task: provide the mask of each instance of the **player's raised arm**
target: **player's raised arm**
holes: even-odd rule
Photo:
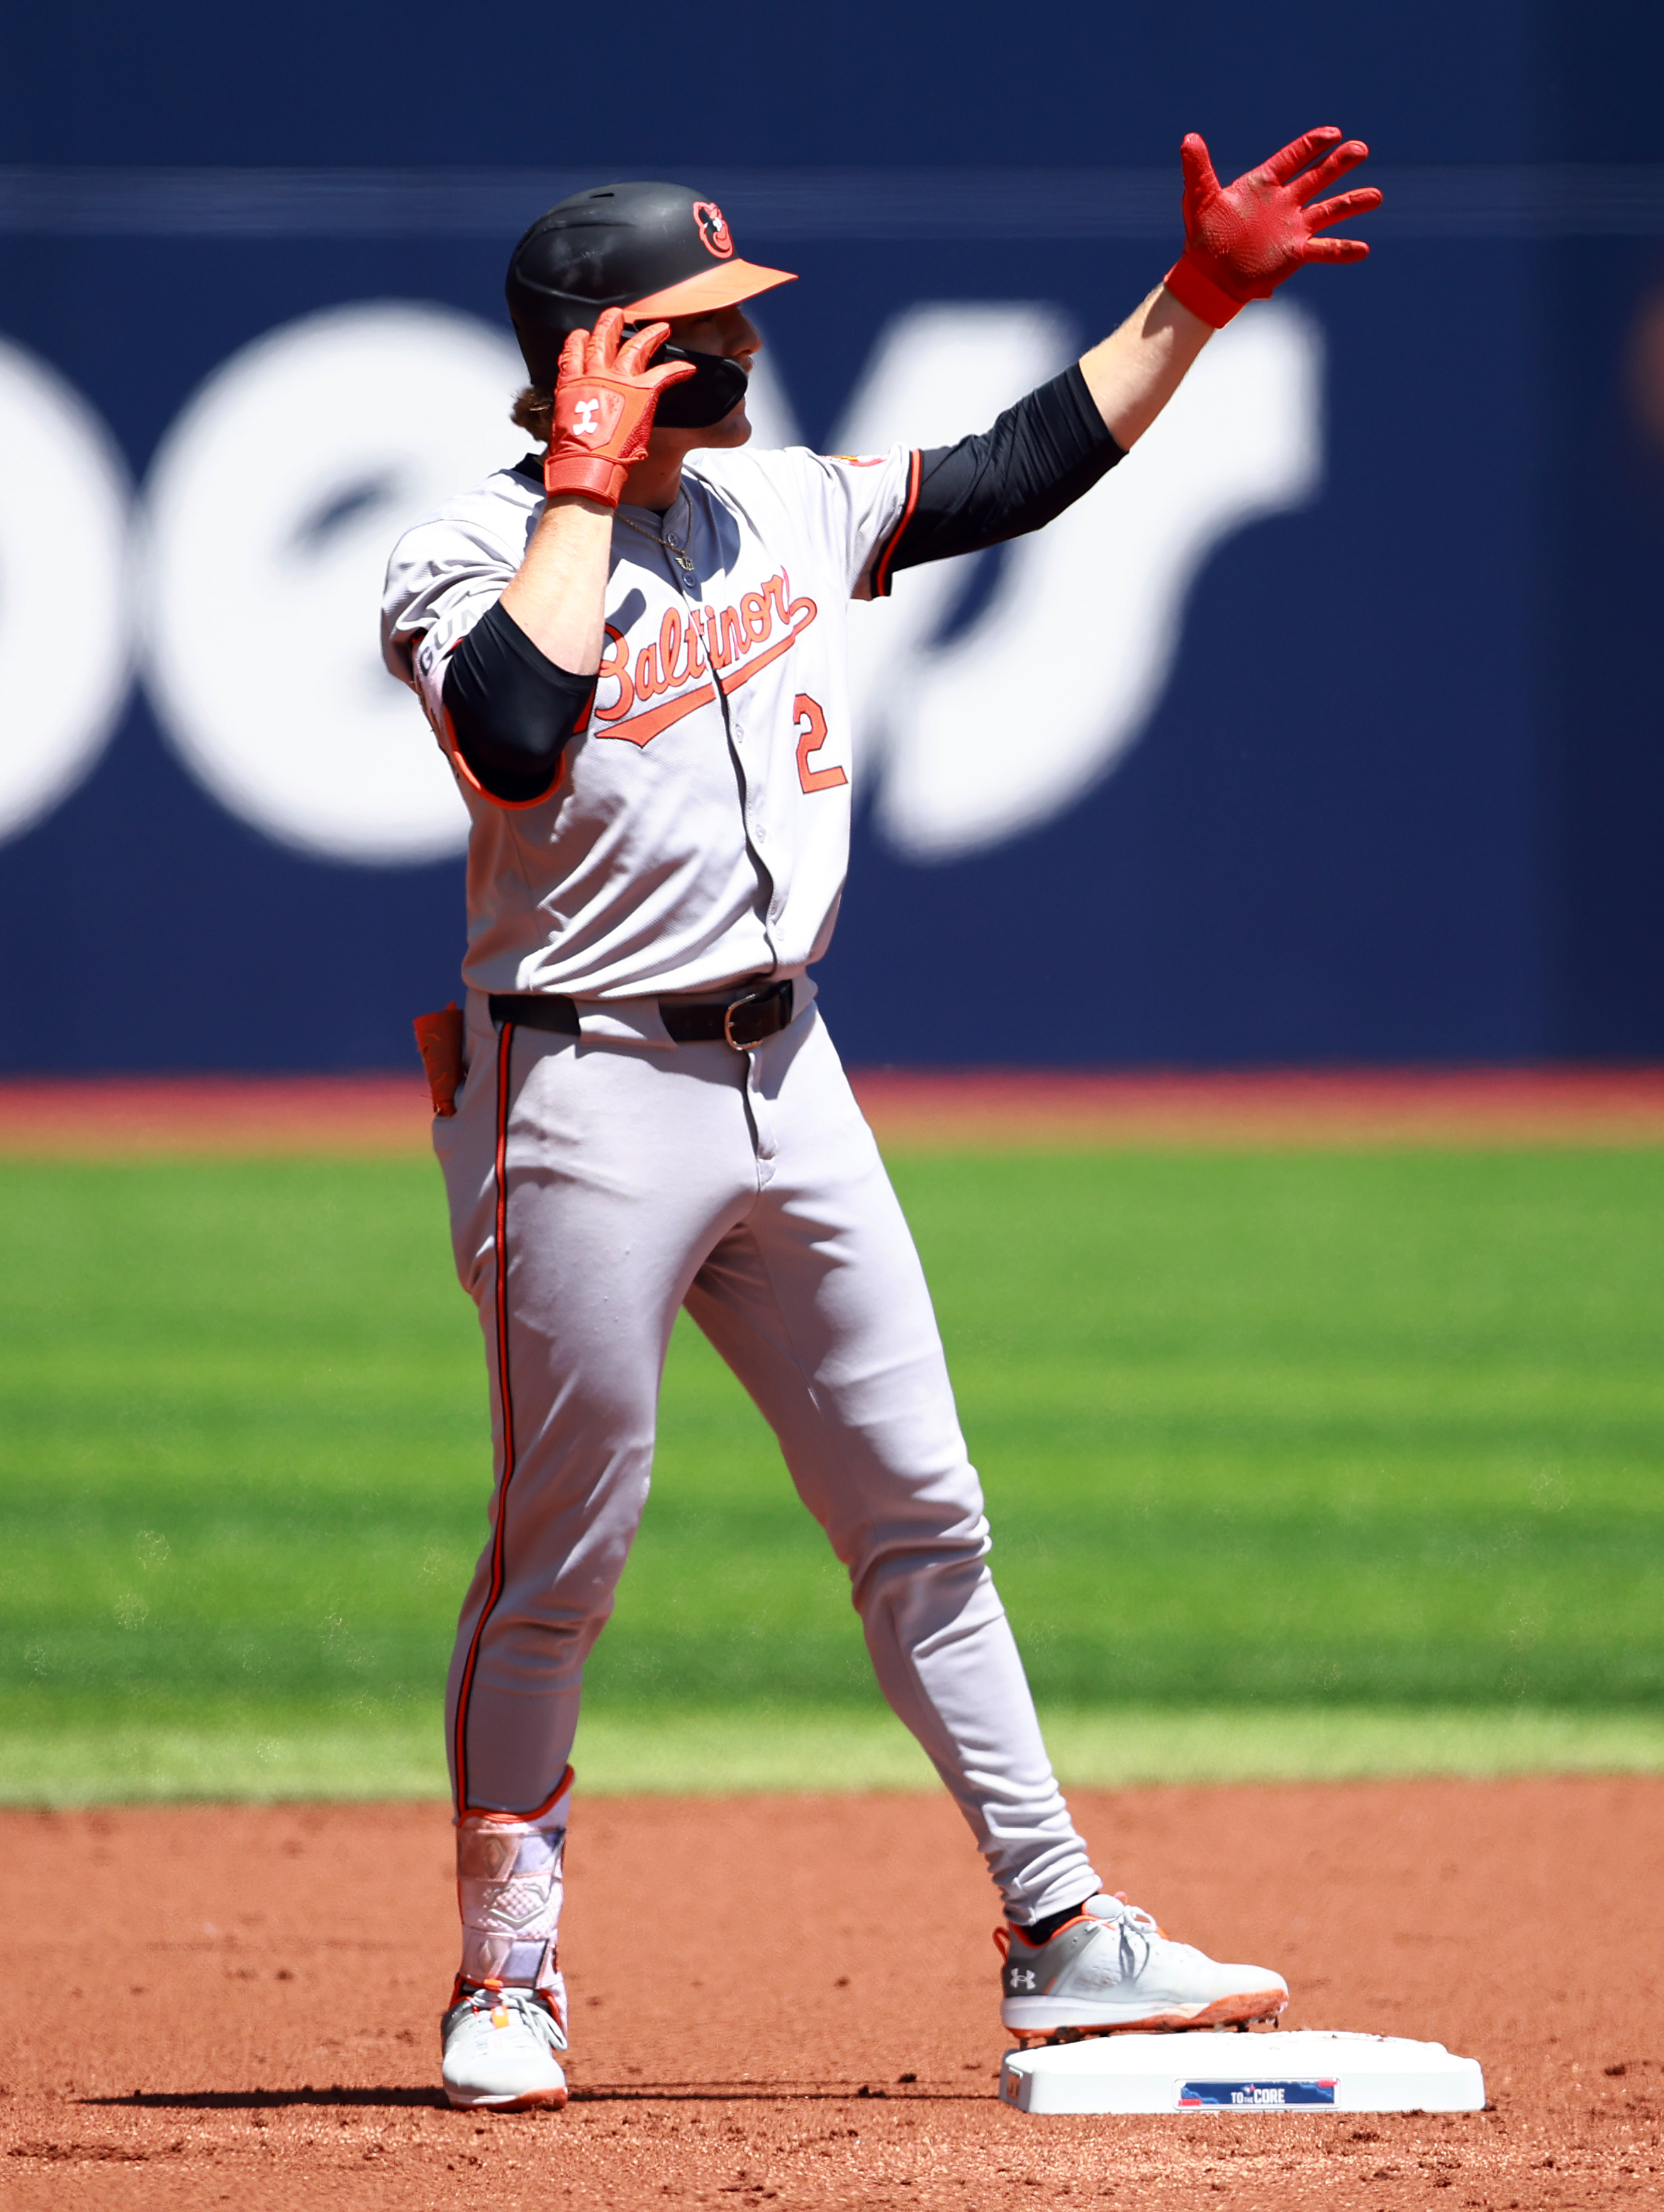
[[[1321,237],[1319,231],[1380,205],[1382,195],[1370,186],[1322,200],[1329,186],[1367,157],[1368,147],[1327,125],[1308,132],[1228,186],[1220,185],[1202,137],[1191,132],[1183,142],[1185,250],[1163,282],[1118,330],[1083,358],[1079,368],[1112,436],[1127,451],[1155,420],[1214,331],[1230,320],[1250,300],[1264,298],[1308,262],[1361,260],[1370,250],[1361,240]]]
[[[572,331],[562,349],[551,405],[550,441],[544,473],[547,502],[517,574],[452,655],[443,695],[458,750],[483,790],[512,805],[544,796],[557,774],[563,749],[589,714],[604,641],[604,601],[610,566],[613,518],[630,467],[647,456],[657,401],[665,386],[693,376],[691,365],[647,365],[671,326],[663,321],[650,324],[621,343],[624,313],[615,307],[599,314],[593,331]]]
[[[1369,250],[1361,240],[1320,238],[1320,230],[1378,205],[1382,195],[1372,187],[1320,199],[1331,183],[1367,157],[1367,147],[1326,126],[1307,133],[1229,186],[1220,185],[1202,138],[1193,132],[1183,141],[1185,250],[1163,282],[1115,331],[1066,371],[1005,410],[987,432],[916,454],[906,509],[868,563],[855,597],[884,597],[898,570],[986,548],[1042,526],[1089,490],[1124,457],[1165,406],[1208,338],[1252,299],[1265,298],[1306,262],[1362,259]]]
[[[563,345],[553,401],[544,483],[548,503],[519,574],[503,593],[501,605],[540,649],[576,675],[598,669],[603,640],[603,605],[613,518],[630,465],[647,458],[658,398],[665,386],[693,376],[691,365],[647,366],[671,325],[653,322],[621,343],[624,313],[616,307],[601,313],[593,331],[574,330]]]

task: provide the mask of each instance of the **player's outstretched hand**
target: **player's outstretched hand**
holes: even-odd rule
[[[1368,146],[1357,140],[1343,141],[1339,129],[1327,125],[1309,131],[1229,185],[1220,185],[1202,137],[1192,132],[1183,139],[1185,252],[1164,281],[1168,289],[1187,308],[1215,327],[1222,327],[1250,300],[1268,297],[1277,286],[1306,263],[1360,260],[1370,251],[1363,240],[1319,237],[1315,233],[1380,205],[1383,195],[1372,186],[1320,200],[1318,196],[1368,156]]]
[[[545,494],[577,493],[616,507],[629,466],[647,457],[657,399],[664,388],[695,374],[692,362],[668,363],[650,368],[647,364],[670,331],[668,322],[650,323],[620,344],[624,311],[612,307],[602,312],[592,331],[574,331],[567,338],[561,355],[544,472]]]

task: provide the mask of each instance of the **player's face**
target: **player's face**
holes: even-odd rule
[[[749,373],[762,342],[740,306],[732,306],[704,313],[669,319],[671,341],[691,350],[734,360]],[[749,440],[751,429],[743,398],[722,421],[698,432],[675,434],[686,440],[688,447],[738,447]]]

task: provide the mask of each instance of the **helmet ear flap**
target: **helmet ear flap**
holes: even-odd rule
[[[665,388],[660,394],[653,417],[658,425],[667,428],[703,428],[720,422],[745,397],[749,382],[748,373],[733,360],[677,346],[668,339],[655,350],[652,363],[689,362],[694,365],[695,374]]]

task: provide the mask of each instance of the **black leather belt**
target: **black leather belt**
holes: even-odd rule
[[[793,1016],[794,982],[786,979],[712,1001],[661,999],[657,1003],[665,1030],[675,1042],[724,1042],[737,1050],[744,1050],[788,1026]],[[488,1004],[492,1022],[499,1026],[509,1023],[574,1037],[581,1035],[580,1003],[568,996],[540,994],[490,994]]]

